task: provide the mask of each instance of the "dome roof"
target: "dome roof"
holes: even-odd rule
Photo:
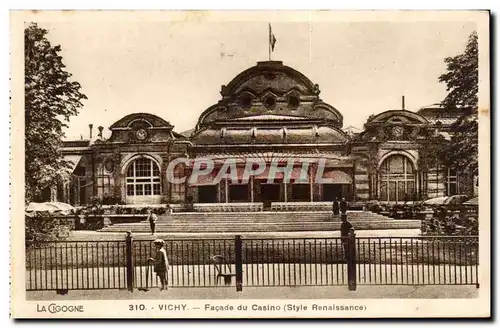
[[[192,141],[197,145],[244,144],[313,144],[328,143],[345,144],[349,139],[347,135],[341,130],[329,126],[295,127],[264,127],[253,127],[207,128],[200,131],[193,137]]]
[[[173,127],[170,123],[159,117],[155,115],[147,113],[134,113],[125,116],[110,126],[111,130],[115,129],[126,128],[132,128],[134,124],[140,124],[150,128],[161,128],[159,127],[167,128],[171,128]]]
[[[290,67],[286,66],[280,61],[267,61],[263,62],[259,62],[254,66],[240,73],[226,86],[222,86],[221,93],[224,98],[248,89],[256,93],[262,92],[269,88],[279,93],[285,93],[295,88],[303,94],[316,95],[320,93],[318,86],[312,83],[306,76]]]
[[[253,118],[260,119],[265,116],[274,117],[301,117],[307,119],[313,119],[322,121],[337,127],[341,127],[343,118],[339,111],[319,98],[320,91],[318,86],[301,73],[285,65],[279,61],[268,61],[266,62],[259,62],[254,66],[240,73],[226,86],[222,86],[221,92],[222,98],[218,103],[210,107],[201,114],[197,124],[196,130],[215,122],[221,122],[239,119],[247,118],[250,125]]]
[[[376,115],[371,117],[367,120],[367,124],[376,124],[391,123],[414,124],[424,124],[428,123],[425,117],[413,112],[406,110],[389,110]]]

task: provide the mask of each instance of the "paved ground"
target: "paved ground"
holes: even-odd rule
[[[478,279],[475,266],[434,265],[417,264],[411,265],[359,264],[357,268],[357,278],[358,284],[374,285],[471,285],[476,283]],[[307,264],[271,263],[269,264],[243,264],[243,284],[248,287],[275,286],[318,286],[347,285],[347,264]],[[43,289],[126,288],[126,271],[124,267],[103,268],[52,270],[28,270],[26,288],[36,290]],[[219,288],[223,280],[218,281],[216,269],[213,265],[177,265],[171,267],[168,277],[171,285],[175,288],[190,288],[203,287]],[[157,286],[158,281],[152,271],[143,266],[135,268],[135,286],[141,287],[152,286]],[[235,286],[235,279],[231,278],[231,286]],[[232,272],[236,272],[233,264]]]
[[[243,292],[236,292],[235,287],[199,288],[171,288],[167,291],[160,292],[157,288],[145,292],[136,290],[132,292],[125,290],[103,290],[69,291],[67,295],[57,295],[54,291],[42,292],[27,292],[27,300],[70,300],[111,299],[115,300],[138,299],[373,299],[396,298],[408,299],[417,298],[435,299],[440,298],[477,298],[480,290],[474,286],[358,286],[356,291],[349,291],[347,286],[318,287],[299,286],[301,287],[244,287]]]
[[[274,232],[244,233],[240,234],[244,237],[251,238],[286,237],[292,238],[329,237],[340,237],[340,231],[334,231],[330,232],[326,231],[315,231],[311,232]],[[172,233],[168,234],[162,233],[153,236],[147,233],[134,233],[133,236],[137,239],[172,238],[205,238],[209,239],[216,238],[224,238],[233,237],[236,233]],[[415,237],[420,236],[420,229],[389,229],[387,230],[360,230],[355,232],[358,237]],[[121,240],[125,238],[125,233],[87,231],[73,231],[69,238],[71,240],[91,241],[104,240]]]

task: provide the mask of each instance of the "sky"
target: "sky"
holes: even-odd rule
[[[108,19],[84,19],[49,22],[40,21],[37,25],[50,31],[47,36],[52,45],[61,45],[63,60],[74,81],[78,81],[88,98],[78,116],[72,117],[65,132],[67,139],[89,138],[88,124],[104,127],[105,138],[110,134],[108,127],[125,115],[136,112],[147,112],[160,116],[174,125],[174,131],[181,132],[193,128],[202,112],[220,99],[221,85],[227,85],[237,74],[261,61],[268,60],[268,20],[257,19],[228,21],[197,19],[176,21],[158,20],[124,20],[115,17]],[[444,58],[459,54],[464,50],[468,36],[476,27],[475,23],[464,21],[351,21],[347,20],[335,21],[316,20],[290,22],[280,19],[270,20],[277,42],[272,57],[301,72],[320,87],[322,100],[330,104],[342,113],[345,127],[353,126],[361,129],[369,116],[388,110],[401,108],[401,96],[405,95],[406,110],[415,110],[439,102],[446,96],[446,86],[437,79],[445,70]]]

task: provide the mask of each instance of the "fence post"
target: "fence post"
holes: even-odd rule
[[[355,291],[357,287],[356,266],[356,237],[355,233],[351,231],[348,235],[347,256],[347,263],[348,283],[348,287],[350,291]]]
[[[235,238],[235,254],[236,286],[236,291],[242,291],[242,280],[243,276],[242,261],[242,242],[241,235],[236,235]]]
[[[127,231],[126,242],[126,279],[127,289],[132,292],[133,291],[134,283],[134,279],[133,252],[133,239],[131,231]]]

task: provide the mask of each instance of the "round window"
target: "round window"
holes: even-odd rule
[[[276,99],[274,97],[270,96],[269,96],[265,98],[264,103],[267,108],[273,108],[276,104]]]
[[[243,95],[240,99],[240,104],[243,108],[247,108],[251,107],[252,103],[252,99],[250,95]]]

